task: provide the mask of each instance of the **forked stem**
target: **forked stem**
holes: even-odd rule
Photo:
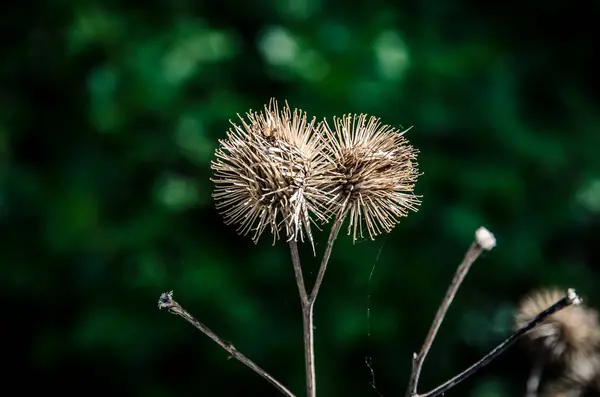
[[[210,338],[230,354],[230,356],[236,359],[251,369],[265,379],[286,396],[291,397],[295,397],[294,394],[264,370],[240,352],[230,343],[222,339],[202,323],[196,319],[177,302],[173,298],[173,291],[161,294],[159,298],[158,305],[159,309],[166,309],[171,313],[180,316]]]
[[[301,303],[303,322],[303,335],[305,359],[305,366],[307,397],[316,397],[316,384],[315,365],[314,342],[314,304],[321,286],[334,243],[337,238],[340,229],[344,219],[341,217],[336,219],[331,230],[315,283],[310,294],[308,292],[304,280],[297,242],[293,241],[289,242],[292,261],[295,277],[299,292]]]

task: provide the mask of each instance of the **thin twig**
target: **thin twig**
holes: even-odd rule
[[[189,313],[177,302],[173,299],[173,291],[161,294],[159,298],[158,305],[159,309],[166,309],[171,313],[180,316],[210,338],[229,353],[231,357],[235,358],[261,376],[269,382],[283,394],[289,397],[295,397],[293,393],[291,392],[268,373],[240,352],[230,343],[224,340],[203,324],[197,320]]]
[[[304,280],[298,248],[297,242],[292,240],[289,243],[292,260],[293,267],[296,280],[303,309],[309,304],[309,300],[307,290],[305,286]]]
[[[408,397],[417,395],[417,388],[422,367],[425,359],[430,349],[447,311],[457,291],[469,270],[472,264],[479,256],[483,251],[482,246],[475,241],[467,252],[462,262],[458,268],[442,302],[438,310],[419,353],[413,355],[412,371],[406,396]]]
[[[529,377],[527,383],[527,390],[526,397],[537,397],[540,383],[543,372],[543,363],[542,359],[537,358],[534,363]]]
[[[333,247],[335,240],[336,240],[344,220],[345,216],[338,216],[333,225],[329,236],[328,241],[321,263],[316,279],[314,286],[310,295],[310,302],[314,304],[324,277],[327,266]]]
[[[307,397],[316,397],[316,386],[315,365],[314,342],[313,311],[313,306],[308,296],[303,277],[302,269],[298,249],[297,242],[291,240],[289,244],[295,276],[301,300],[301,304],[303,321],[303,336],[305,360],[306,385],[307,391]]]
[[[434,397],[442,394],[462,381],[466,379],[493,360],[502,353],[516,341],[521,336],[538,325],[548,317],[556,312],[573,304],[579,304],[581,301],[573,289],[568,289],[567,295],[539,314],[531,321],[515,332],[484,357],[461,373],[434,389],[424,394],[415,394],[416,397]]]

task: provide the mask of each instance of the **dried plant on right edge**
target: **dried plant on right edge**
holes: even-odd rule
[[[566,308],[547,317],[539,326],[525,334],[524,342],[529,346],[534,359],[534,363],[527,387],[527,397],[535,397],[539,394],[544,397],[555,397],[566,396],[579,397],[583,396],[588,392],[594,392],[600,396],[600,325],[598,321],[598,312],[583,303],[579,305]],[[529,321],[561,294],[559,289],[555,288],[535,290],[522,300],[515,314],[515,326],[518,328]],[[558,375],[546,380],[543,371],[545,367],[555,368]]]

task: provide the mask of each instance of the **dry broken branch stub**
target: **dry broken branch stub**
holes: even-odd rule
[[[158,305],[158,309],[166,309],[171,313],[180,316],[210,338],[230,354],[228,358],[234,358],[247,366],[270,383],[283,394],[289,397],[296,397],[290,391],[272,376],[240,352],[229,342],[223,339],[202,323],[196,319],[177,302],[173,298],[173,291],[163,293],[159,296]]]

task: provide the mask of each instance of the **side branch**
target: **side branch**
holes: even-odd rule
[[[433,397],[441,395],[445,392],[470,376],[493,360],[513,344],[518,338],[538,325],[542,322],[549,316],[573,304],[580,304],[581,300],[572,288],[567,291],[567,295],[539,314],[531,321],[516,331],[509,337],[484,357],[461,373],[434,389],[424,394],[416,394],[415,397]]]
[[[446,314],[460,286],[474,261],[478,258],[484,249],[475,241],[467,252],[462,262],[459,266],[432,323],[419,353],[414,355],[411,375],[407,392],[407,396],[413,396],[417,394],[417,388],[424,361],[430,349]]]
[[[450,305],[453,300],[455,295],[471,266],[484,250],[488,251],[495,247],[496,243],[495,236],[484,227],[481,227],[475,231],[475,240],[467,252],[462,262],[459,266],[433,321],[421,349],[419,353],[413,355],[412,369],[406,396],[409,397],[417,395],[417,389],[420,375],[424,361],[431,347]]]
[[[345,218],[345,214],[336,217],[329,236],[328,241],[320,266],[316,279],[316,280],[309,298],[311,303],[314,304],[324,277],[328,262],[331,255],[334,243],[337,238],[342,225]]]
[[[171,313],[180,316],[210,338],[229,353],[231,357],[235,358],[261,376],[269,382],[283,394],[289,397],[296,397],[290,391],[260,367],[241,353],[230,343],[224,340],[182,308],[180,304],[173,299],[173,291],[161,294],[158,301],[158,309],[166,309]]]

